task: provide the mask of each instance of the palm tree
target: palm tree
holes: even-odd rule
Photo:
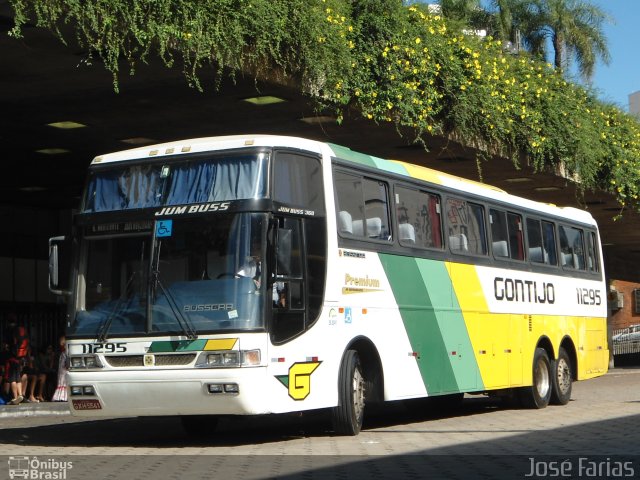
[[[598,7],[585,0],[507,0],[512,10],[515,25],[520,29],[524,43],[532,53],[546,58],[549,42],[553,49],[555,67],[560,71],[565,71],[571,62],[575,61],[581,76],[588,81],[592,78],[596,61],[599,57],[606,65],[610,60],[606,37],[603,31],[604,24],[612,21],[611,17]]]
[[[477,28],[481,28],[486,25],[484,19],[486,12],[481,6],[481,0],[440,0],[442,14],[456,29]]]

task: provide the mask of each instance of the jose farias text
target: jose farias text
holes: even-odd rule
[[[533,457],[529,457],[529,467],[528,472],[523,476],[534,478],[544,477],[593,478],[616,478],[635,477],[636,467],[633,461],[623,460],[615,460],[608,457],[601,459],[595,459],[587,457],[579,457],[570,459],[546,460],[538,460]]]

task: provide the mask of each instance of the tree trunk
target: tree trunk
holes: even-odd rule
[[[554,58],[554,62],[556,69],[560,72],[562,72],[564,66],[563,63],[563,54],[564,44],[562,34],[558,32],[555,32],[553,38]]]

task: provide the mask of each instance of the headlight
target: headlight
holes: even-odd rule
[[[94,356],[88,356],[86,357],[85,358],[85,367],[88,368],[94,368],[98,367],[98,361],[96,357]]]
[[[72,396],[94,396],[95,394],[95,390],[93,386],[87,385],[81,386],[83,385],[72,385],[70,388],[70,392]]]
[[[71,386],[70,391],[71,389],[71,395],[75,396],[82,395],[83,393],[83,387],[81,386]]]
[[[97,355],[85,355],[81,356],[70,356],[70,369],[89,369],[102,368],[103,366],[100,361]]]
[[[84,361],[83,357],[71,357],[70,360],[70,368],[75,369],[80,368],[84,368]]]
[[[222,355],[219,353],[215,353],[213,354],[208,354],[207,357],[207,362],[209,366],[215,367],[222,366]]]
[[[223,353],[223,365],[226,366],[239,366],[239,352],[237,351],[232,351],[228,352]]]
[[[242,366],[255,366],[260,365],[261,361],[261,353],[259,349],[255,349],[257,350],[252,350],[242,351]]]

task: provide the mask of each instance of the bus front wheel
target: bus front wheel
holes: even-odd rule
[[[546,351],[542,348],[536,348],[534,354],[532,376],[533,384],[529,387],[524,387],[520,389],[520,399],[523,405],[528,408],[532,408],[541,409],[546,407],[549,403],[552,392],[552,371],[550,361]]]
[[[345,354],[340,368],[338,388],[338,406],[334,407],[332,411],[332,422],[335,433],[343,435],[349,435],[353,436],[358,434],[362,428],[365,402],[365,382],[358,354],[355,350],[348,350]]]
[[[554,362],[552,391],[551,398],[551,403],[558,405],[566,405],[569,401],[571,397],[573,376],[572,371],[571,362],[565,348],[560,348],[557,360]]]

